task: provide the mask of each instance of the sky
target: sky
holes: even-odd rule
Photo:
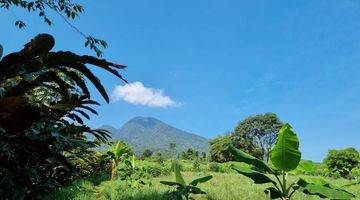
[[[106,124],[118,127],[134,116],[147,116],[157,118],[173,126],[208,138],[212,138],[233,130],[237,123],[248,116],[270,112],[276,113],[281,120],[292,125],[300,140],[302,158],[320,161],[326,156],[328,150],[349,147],[360,148],[360,2],[355,0],[278,1],[254,0],[192,1],[140,0],[136,1],[124,0],[82,1],[86,12],[72,23],[82,31],[105,40],[110,44],[104,51],[104,59],[129,66],[122,73],[131,84],[127,85],[105,72],[95,68],[91,68],[101,79],[112,99],[108,105],[92,87],[93,97],[103,104],[97,108],[100,116],[93,116],[92,120],[86,122],[93,128]],[[16,51],[38,33],[51,33],[56,39],[56,50],[70,50],[79,54],[94,54],[84,47],[84,39],[72,29],[55,13],[49,13],[54,22],[52,27],[46,26],[40,18],[17,9],[9,11],[0,10],[0,42],[3,46],[5,53]],[[23,30],[18,29],[13,25],[17,19],[22,19],[28,26]]]

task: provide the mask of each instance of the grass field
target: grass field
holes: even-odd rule
[[[47,195],[42,198],[46,200],[65,199],[75,199],[79,200],[98,199],[103,200],[107,199],[114,200],[169,200],[165,194],[171,188],[160,184],[159,180],[174,180],[173,175],[149,179],[148,182],[152,182],[150,186],[146,186],[136,189],[132,189],[126,186],[124,182],[120,181],[105,181],[109,178],[107,176],[97,177],[84,181],[75,181],[72,185]],[[210,181],[199,186],[208,194],[192,196],[194,199],[203,200],[249,200],[264,200],[268,199],[263,190],[269,185],[261,185],[261,186],[253,184],[252,181],[243,176],[237,174],[217,173],[207,173],[211,174],[215,177]],[[183,173],[185,180],[189,181],[196,177],[205,175],[205,173],[185,172]],[[300,193],[296,193],[293,198],[295,200],[310,200],[321,199],[314,196],[306,196]],[[349,183],[349,181],[344,179],[328,179],[326,180],[333,184],[339,186]],[[346,189],[356,195],[360,200],[360,185],[356,186],[351,186]],[[290,177],[290,180],[295,180],[295,177]]]

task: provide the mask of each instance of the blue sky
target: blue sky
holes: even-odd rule
[[[108,41],[109,46],[105,51],[105,59],[128,65],[124,75],[135,87],[122,87],[123,83],[101,70],[93,70],[99,75],[110,94],[114,91],[119,91],[110,104],[104,104],[98,108],[100,115],[87,122],[93,127],[108,124],[119,127],[130,118],[137,116],[152,116],[181,129],[210,138],[232,130],[238,121],[250,115],[274,111],[283,121],[292,125],[299,136],[304,159],[322,160],[329,149],[353,146],[360,149],[360,25],[360,2],[353,0],[284,1],[229,1],[166,1],[154,0],[150,1],[108,0],[98,4],[94,1],[83,1],[86,12],[73,23],[83,31]],[[71,50],[80,54],[93,54],[83,46],[83,39],[54,14],[54,26],[49,28],[39,18],[17,10],[10,12],[1,10],[0,15],[1,30],[0,37],[6,53],[20,49],[24,43],[38,33],[44,32],[53,34],[57,40],[56,49]],[[27,29],[19,31],[13,25],[17,18],[23,18],[27,24]],[[150,96],[132,92],[134,88],[144,92]],[[95,93],[94,97],[99,100],[99,95]],[[123,95],[128,92],[130,96]]]

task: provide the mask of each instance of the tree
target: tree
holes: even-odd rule
[[[169,143],[168,150],[168,157],[171,159],[175,159],[176,153],[176,143]]]
[[[102,47],[106,48],[107,46],[106,41],[99,39],[93,37],[93,36],[85,34],[76,27],[71,24],[69,20],[72,20],[79,16],[84,10],[83,5],[76,3],[72,0],[34,0],[30,1],[24,0],[0,0],[0,8],[8,10],[12,7],[18,7],[26,10],[30,12],[35,13],[44,20],[45,23],[50,26],[52,25],[52,20],[48,16],[48,11],[52,11],[56,13],[73,29],[82,36],[85,40],[85,47],[89,47],[90,49],[94,50],[98,57],[101,57],[103,53],[100,49]],[[26,27],[26,23],[21,19],[17,19],[14,25],[21,29]]]
[[[232,143],[231,137],[228,135],[223,135],[225,136],[221,136],[217,137],[211,141],[210,142],[210,148],[209,155],[210,161],[217,162],[225,162],[232,161],[233,159],[233,155],[230,153],[229,148]]]
[[[199,157],[199,152],[194,150],[190,148],[185,151],[183,151],[181,155],[182,155],[182,159],[189,160],[193,160]]]
[[[99,79],[89,70],[86,64],[90,64],[106,70],[122,79],[118,71],[126,67],[90,56],[81,56],[71,52],[58,51],[58,52],[51,51],[55,43],[54,37],[47,34],[40,34],[24,46],[21,51],[12,53],[3,57],[0,62],[0,196],[5,199],[36,199],[40,193],[51,190],[60,185],[64,185],[72,179],[74,174],[73,157],[82,157],[82,153],[91,148],[98,146],[100,142],[105,142],[110,136],[106,130],[92,129],[83,122],[83,118],[91,119],[88,113],[98,114],[92,106],[100,104],[92,99],[83,78],[89,79],[108,103],[109,98]],[[39,93],[33,92],[40,88],[46,88],[56,94],[56,98],[50,98],[48,102],[40,101],[35,96]],[[90,142],[85,135],[91,133],[96,139]],[[72,81],[67,83],[64,79]]]
[[[360,157],[359,153],[356,149],[352,148],[345,148],[347,149],[339,150],[329,150],[327,157],[324,160],[324,162],[331,173],[338,173],[343,177],[348,177],[350,174],[351,170],[355,168],[360,166]]]
[[[142,154],[141,158],[143,159],[151,157],[153,153],[150,149],[145,149]]]
[[[247,152],[252,153],[252,151],[257,151],[257,147],[261,149],[261,156],[264,161],[268,163],[269,157],[269,152],[271,148],[275,143],[277,139],[279,129],[282,127],[283,123],[279,119],[276,114],[270,113],[265,113],[267,114],[251,116],[240,122],[239,122],[232,135],[232,137],[236,147],[243,149]]]
[[[164,163],[165,159],[162,153],[161,152],[157,152],[155,156],[155,161],[162,165]]]
[[[206,160],[206,156],[207,156],[205,152],[201,152],[202,159],[205,160]]]

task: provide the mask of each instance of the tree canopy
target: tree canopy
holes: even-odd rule
[[[276,114],[272,113],[267,113],[248,117],[244,120],[239,122],[232,134],[232,137],[236,147],[246,150],[248,152],[256,151],[257,147],[261,149],[261,156],[266,163],[269,158],[269,152],[271,148],[275,143],[277,139],[278,133],[283,124],[277,116]]]
[[[355,168],[360,166],[360,155],[358,151],[354,148],[345,148],[347,149],[337,150],[329,150],[327,156],[324,160],[324,162],[332,174],[337,173],[341,176],[344,177],[350,176],[349,175],[351,171],[351,170]]]

